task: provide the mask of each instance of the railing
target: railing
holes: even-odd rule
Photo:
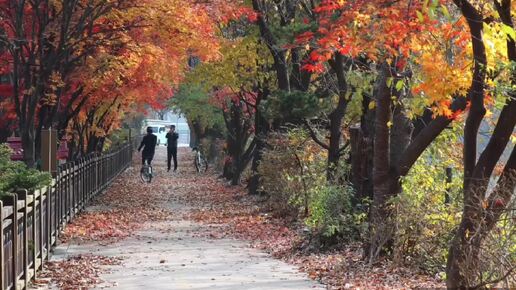
[[[0,290],[11,290],[26,289],[30,280],[37,277],[37,273],[48,258],[51,250],[55,246],[61,232],[70,221],[82,210],[92,198],[108,187],[112,180],[130,165],[135,141],[131,141],[116,149],[101,155],[96,154],[59,166],[57,175],[53,182],[52,186],[31,192],[21,191],[0,200],[0,228],[3,232],[0,236],[0,259],[1,263],[0,276]]]

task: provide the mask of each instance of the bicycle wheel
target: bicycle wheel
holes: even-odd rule
[[[151,181],[153,177],[153,170],[152,166],[149,165],[148,170],[148,183],[151,183]]]
[[[151,171],[150,166],[145,166],[141,168],[140,175],[142,182],[146,183],[150,183],[152,179]]]
[[[201,171],[200,157],[200,153],[197,151],[195,156],[194,163],[195,167],[197,172],[200,173]]]
[[[195,163],[196,169],[198,173],[203,173],[207,171],[208,167],[208,163],[204,155],[199,152],[196,154]]]
[[[200,158],[201,162],[200,165],[201,165],[200,167],[203,172],[206,172],[208,169],[208,162],[206,158],[201,153]]]

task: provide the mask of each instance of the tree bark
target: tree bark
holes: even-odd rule
[[[259,192],[260,176],[258,171],[259,165],[262,159],[264,151],[267,145],[266,140],[269,130],[267,120],[263,117],[260,106],[261,102],[267,98],[268,92],[260,92],[256,103],[255,122],[255,135],[256,147],[252,159],[251,169],[252,175],[249,181],[248,188],[248,193],[252,195],[261,194],[263,192]]]
[[[492,172],[485,168],[484,162],[477,162],[477,137],[479,127],[485,115],[484,98],[484,93],[487,59],[482,35],[483,25],[483,17],[468,0],[453,0],[467,21],[472,39],[473,53],[475,64],[472,83],[468,93],[471,105],[464,130],[464,147],[463,151],[464,165],[464,203],[462,217],[459,227],[454,237],[449,251],[446,271],[448,288],[466,288],[475,287],[478,279],[477,275],[479,268],[479,252],[483,237],[482,228],[484,212],[483,205],[487,187]],[[499,137],[497,131],[501,120],[500,118],[488,145],[481,155],[485,156],[486,152],[496,165],[502,152],[498,155],[490,150],[490,144]],[[513,118],[516,122],[516,118],[514,114]],[[501,151],[505,148],[505,143]]]
[[[380,74],[377,80],[375,91],[376,108],[374,128],[375,132],[374,145],[374,154],[373,161],[374,165],[373,172],[373,184],[374,192],[372,209],[371,214],[372,223],[371,234],[371,243],[369,249],[369,257],[370,261],[374,260],[380,253],[387,242],[391,239],[392,229],[389,225],[390,214],[387,206],[387,202],[395,193],[391,191],[393,178],[390,168],[390,124],[392,124],[391,105],[391,90],[387,84],[387,80],[391,75],[391,69],[387,63],[382,64]]]
[[[334,61],[330,62],[337,78],[338,92],[339,97],[337,105],[333,111],[329,114],[330,127],[329,131],[330,135],[328,147],[327,174],[327,179],[330,184],[336,184],[339,182],[337,174],[341,153],[342,122],[346,112],[349,101],[346,97],[348,88],[345,73],[344,59],[342,55],[336,52]]]

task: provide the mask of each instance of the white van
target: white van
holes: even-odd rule
[[[153,128],[153,132],[157,137],[157,144],[160,145],[166,146],[167,142],[166,135],[168,132],[171,125],[176,125],[176,132],[179,134],[178,147],[185,147],[189,145],[190,137],[190,132],[188,124],[181,122],[177,122],[151,119],[147,119],[144,121],[144,125],[141,132],[145,135],[147,126]]]
[[[151,127],[153,131],[153,132],[157,137],[157,142],[158,146],[161,145],[166,145],[167,141],[166,136],[167,132],[169,131],[170,125],[176,125],[172,122],[159,120],[146,119],[144,123],[146,124],[144,126],[142,132],[144,135],[146,132],[147,127]]]

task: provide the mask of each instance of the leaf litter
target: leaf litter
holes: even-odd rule
[[[258,198],[247,195],[245,188],[241,187],[228,187],[214,176],[204,176],[197,179],[193,186],[201,190],[191,191],[188,195],[183,197],[194,209],[184,217],[208,225],[205,231],[195,234],[212,238],[234,238],[249,241],[251,246],[265,251],[275,257],[286,261],[297,266],[311,278],[327,285],[329,289],[402,289],[425,288],[444,288],[445,284],[437,277],[428,276],[417,269],[413,269],[397,266],[390,261],[385,260],[369,266],[362,258],[362,248],[358,245],[349,245],[337,250],[322,252],[308,252],[300,246],[307,241],[307,235],[303,233],[304,225],[288,220],[274,217],[258,206]]]
[[[87,209],[75,217],[71,223],[66,226],[59,236],[61,243],[78,244],[89,242],[94,242],[105,245],[119,241],[132,235],[147,222],[170,220],[174,214],[163,206],[168,197],[167,192],[158,183],[150,184],[145,184],[140,181],[138,169],[131,167],[119,176],[106,191],[98,196],[89,204]],[[41,278],[37,280],[34,284],[51,283],[61,289],[88,289],[103,282],[99,277],[109,269],[105,266],[120,265],[123,258],[90,255],[78,255],[59,261],[53,261],[46,263]]]
[[[267,252],[277,258],[297,266],[311,278],[326,284],[329,289],[389,289],[442,288],[446,285],[436,277],[431,277],[417,270],[397,266],[388,261],[383,261],[371,266],[362,261],[362,249],[356,245],[350,245],[338,250],[323,252],[310,252],[302,249],[301,245],[306,242],[307,237],[303,232],[303,225],[292,221],[274,217],[261,207],[257,197],[249,196],[242,186],[230,186],[213,174],[200,175],[188,170],[181,170],[171,178],[163,178],[159,176],[150,184],[144,184],[139,181],[137,168],[130,168],[118,178],[107,191],[92,202],[92,209],[78,216],[72,224],[68,225],[62,236],[64,242],[96,241],[106,243],[118,241],[131,235],[142,226],[144,222],[163,221],[179,217],[205,225],[191,235],[214,239],[231,238],[249,241],[251,246]],[[61,289],[79,289],[88,283],[89,287],[101,282],[98,276],[102,269],[101,264],[109,264],[111,258],[94,256],[88,258],[83,257],[54,263],[48,276],[59,285]],[[87,275],[74,276],[77,271],[63,269],[72,269],[75,264],[86,270]],[[162,205],[171,202],[182,206],[173,212]],[[75,280],[83,281],[81,285],[76,284]]]

